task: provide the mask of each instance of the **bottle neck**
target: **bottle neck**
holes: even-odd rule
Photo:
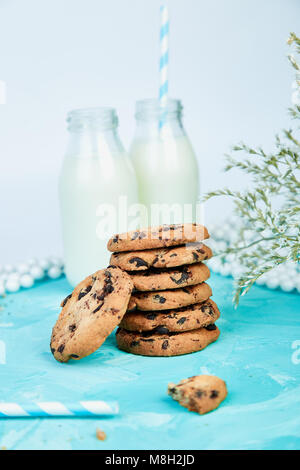
[[[80,133],[90,131],[104,132],[112,129],[116,129],[118,126],[118,118],[116,112],[113,108],[95,107],[97,108],[86,108],[73,110],[68,113],[67,117],[68,129],[70,133]]]
[[[69,140],[66,154],[69,156],[77,156],[86,158],[91,157],[97,157],[105,155],[124,153],[124,149],[118,135],[118,119],[115,110],[111,108],[89,108],[71,111],[67,117],[69,136]]]
[[[162,139],[178,137],[186,134],[182,123],[182,106],[180,101],[169,99],[163,107],[158,100],[148,100],[138,101],[136,105],[136,114],[135,114],[137,126],[136,134],[136,138],[157,138]]]

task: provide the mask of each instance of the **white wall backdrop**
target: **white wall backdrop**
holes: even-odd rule
[[[66,143],[65,114],[72,108],[102,105],[117,107],[120,119],[120,134],[127,147],[134,133],[134,104],[136,99],[155,97],[158,89],[159,21],[159,0],[0,0],[0,79],[7,83],[7,103],[0,105],[0,175],[1,227],[0,263],[20,261],[32,256],[41,256],[61,253],[61,241],[57,194],[57,179]],[[271,148],[274,134],[289,123],[286,108],[290,105],[292,74],[286,58],[288,51],[286,40],[290,31],[299,32],[300,0],[170,0],[171,31],[170,48],[170,95],[182,99],[185,109],[185,125],[198,155],[201,174],[202,192],[223,186],[246,185],[246,180],[236,181],[236,174],[223,174],[224,155],[232,144],[241,140]],[[207,221],[213,221],[224,217],[231,207],[225,202],[208,204],[206,212]]]

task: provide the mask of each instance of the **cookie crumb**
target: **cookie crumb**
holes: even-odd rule
[[[96,436],[98,440],[104,441],[106,438],[106,433],[99,428],[97,428],[96,432]]]
[[[215,376],[204,375],[200,375],[181,380],[178,384],[170,383],[168,385],[168,393],[172,398],[180,403],[184,407],[188,408],[189,411],[193,411],[200,414],[204,414],[217,408],[227,395],[227,390],[226,383],[221,379]]]

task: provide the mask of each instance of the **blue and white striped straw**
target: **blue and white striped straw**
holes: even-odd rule
[[[163,5],[160,10],[161,14],[160,41],[160,82],[159,95],[160,115],[159,128],[162,129],[166,122],[166,118],[167,112],[166,108],[168,97],[168,90],[169,86],[168,77],[169,50],[169,17],[168,10],[167,6]]]
[[[118,402],[90,401],[79,401],[77,402],[34,402],[19,404],[21,403],[0,402],[0,418],[14,418],[18,417],[22,418],[39,417],[86,417],[118,414],[119,410]]]

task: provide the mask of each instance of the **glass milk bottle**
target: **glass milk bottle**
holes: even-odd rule
[[[70,283],[74,286],[88,275],[108,265],[110,256],[106,246],[108,239],[113,233],[126,231],[128,222],[126,214],[127,207],[138,202],[136,178],[132,163],[123,148],[117,132],[118,121],[115,111],[109,108],[91,108],[71,111],[68,115],[67,119],[70,136],[60,176],[59,190],[63,237],[65,268],[66,275]]]
[[[193,149],[182,124],[182,106],[180,101],[168,99],[164,114],[165,124],[161,128],[162,112],[158,100],[148,100],[138,101],[136,105],[136,133],[131,147],[130,154],[136,173],[138,182],[139,202],[145,205],[147,210],[146,215],[147,219],[143,221],[145,226],[150,221],[154,224],[169,223],[192,222],[196,221],[196,203],[199,196],[199,181],[197,160]]]

